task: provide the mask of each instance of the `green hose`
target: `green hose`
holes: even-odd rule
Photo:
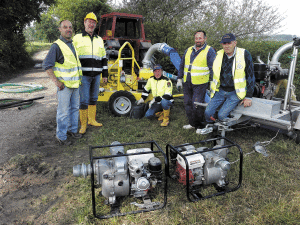
[[[5,84],[0,84],[0,91],[7,93],[21,93],[28,92],[30,93],[34,91],[40,90],[44,88],[42,85],[34,84],[23,84],[7,83],[3,83]]]

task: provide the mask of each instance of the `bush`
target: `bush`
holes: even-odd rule
[[[29,65],[30,65],[32,61],[29,55],[25,49],[25,40],[23,36],[24,35],[20,35],[13,33],[12,32],[11,37],[12,38],[8,38],[2,37],[5,35],[1,35],[1,40],[3,40],[0,44],[0,78],[1,80],[10,77],[12,73],[14,73],[20,70],[25,68]]]

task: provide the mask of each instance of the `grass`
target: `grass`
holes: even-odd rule
[[[26,45],[26,51],[30,54],[28,55],[32,56],[36,53],[40,51],[47,50],[49,49],[52,43],[35,42],[26,42],[25,47]]]
[[[174,180],[168,179],[168,199],[166,208],[156,211],[101,220],[94,218],[92,212],[90,179],[74,178],[63,190],[65,215],[59,220],[61,224],[182,224],[300,224],[300,173],[299,146],[282,134],[278,135],[267,147],[269,157],[264,157],[260,154],[253,151],[253,144],[258,141],[266,141],[275,136],[276,132],[258,128],[249,128],[227,132],[226,137],[240,145],[244,153],[243,178],[242,187],[236,191],[220,196],[192,203],[187,200],[185,187]],[[167,144],[178,145],[207,139],[210,135],[198,136],[194,130],[183,130],[182,126],[187,123],[182,101],[178,99],[171,112],[170,126],[164,128],[159,126],[159,122],[155,120],[151,121],[144,119],[138,120],[121,117],[115,117],[109,112],[107,103],[98,103],[97,120],[105,125],[101,128],[89,128],[84,138],[78,141],[76,145],[69,148],[70,153],[85,149],[88,155],[88,145],[97,146],[108,145],[115,141],[124,143],[155,140],[164,151]],[[101,213],[107,213],[107,209],[103,204],[103,197],[97,195],[97,210]],[[128,204],[136,200],[132,198],[124,198],[123,203],[126,210],[137,210]],[[54,213],[59,212],[62,205],[55,205]],[[108,154],[108,149],[98,153],[102,155]]]

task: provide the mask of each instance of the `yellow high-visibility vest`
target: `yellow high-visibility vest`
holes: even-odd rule
[[[246,86],[247,86],[245,69],[246,65],[245,59],[244,57],[245,53],[245,49],[240,48],[236,48],[236,54],[234,59],[232,68],[232,72],[234,83],[235,90],[237,95],[241,100],[245,98],[246,94]],[[224,50],[223,49],[219,51],[218,50],[216,58],[213,64],[213,80],[211,83],[211,98],[213,97],[216,91],[219,91],[220,83],[220,78],[222,63],[223,58],[224,54]]]
[[[188,73],[192,74],[191,75],[191,83],[197,85],[207,83],[209,82],[209,75],[210,73],[209,68],[207,64],[207,55],[210,48],[211,47],[207,45],[197,56],[194,60],[192,64],[190,64],[190,56],[192,52],[193,48],[194,47],[190,47],[187,51],[185,57],[184,76],[184,82],[186,82],[186,78]]]
[[[145,93],[150,91],[151,90],[152,95],[154,98],[158,96],[162,97],[163,95],[167,95],[172,96],[172,91],[173,87],[172,86],[172,82],[167,78],[163,76],[158,80],[156,80],[154,76],[153,76],[149,78],[146,85],[145,85],[144,89],[146,92],[143,92],[142,96],[143,95],[148,97],[148,93]]]
[[[106,51],[105,51],[103,39],[99,36],[94,36],[92,40],[91,39],[89,35],[84,35],[81,33],[76,35],[75,35],[73,39],[73,42],[79,55],[79,59],[81,60],[82,67],[82,71],[85,72],[97,72],[98,74],[102,73],[103,69],[107,69],[108,68],[103,68],[102,61],[103,58],[106,58]]]
[[[77,52],[76,54],[76,58],[72,51],[67,44],[62,41],[62,40],[58,39],[58,40],[54,42],[58,45],[61,50],[64,57],[64,63],[62,64],[55,62],[55,64],[53,68],[54,75],[58,78],[59,81],[63,82],[66,87],[71,88],[77,88],[80,86],[81,82],[81,78],[82,74],[80,61],[79,60]]]

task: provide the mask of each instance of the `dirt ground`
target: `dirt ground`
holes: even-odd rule
[[[56,88],[41,67],[41,63],[48,52],[44,51],[37,54],[34,57],[36,64],[35,68],[25,71],[15,78],[4,83],[10,83],[39,84],[43,85],[44,89],[30,93],[21,93],[15,94],[0,92],[0,99],[10,98],[27,99],[43,96],[45,98],[35,101],[34,105],[26,109],[20,110],[16,107],[2,110],[0,109],[0,194],[0,224],[28,224],[28,220],[32,224],[48,224],[43,219],[46,211],[54,204],[60,200],[57,194],[51,194],[57,190],[62,183],[69,182],[71,168],[82,161],[82,157],[86,157],[86,151],[69,153],[67,158],[63,155],[68,151],[68,147],[59,146],[55,139],[56,121]],[[44,195],[46,200],[41,204]]]

